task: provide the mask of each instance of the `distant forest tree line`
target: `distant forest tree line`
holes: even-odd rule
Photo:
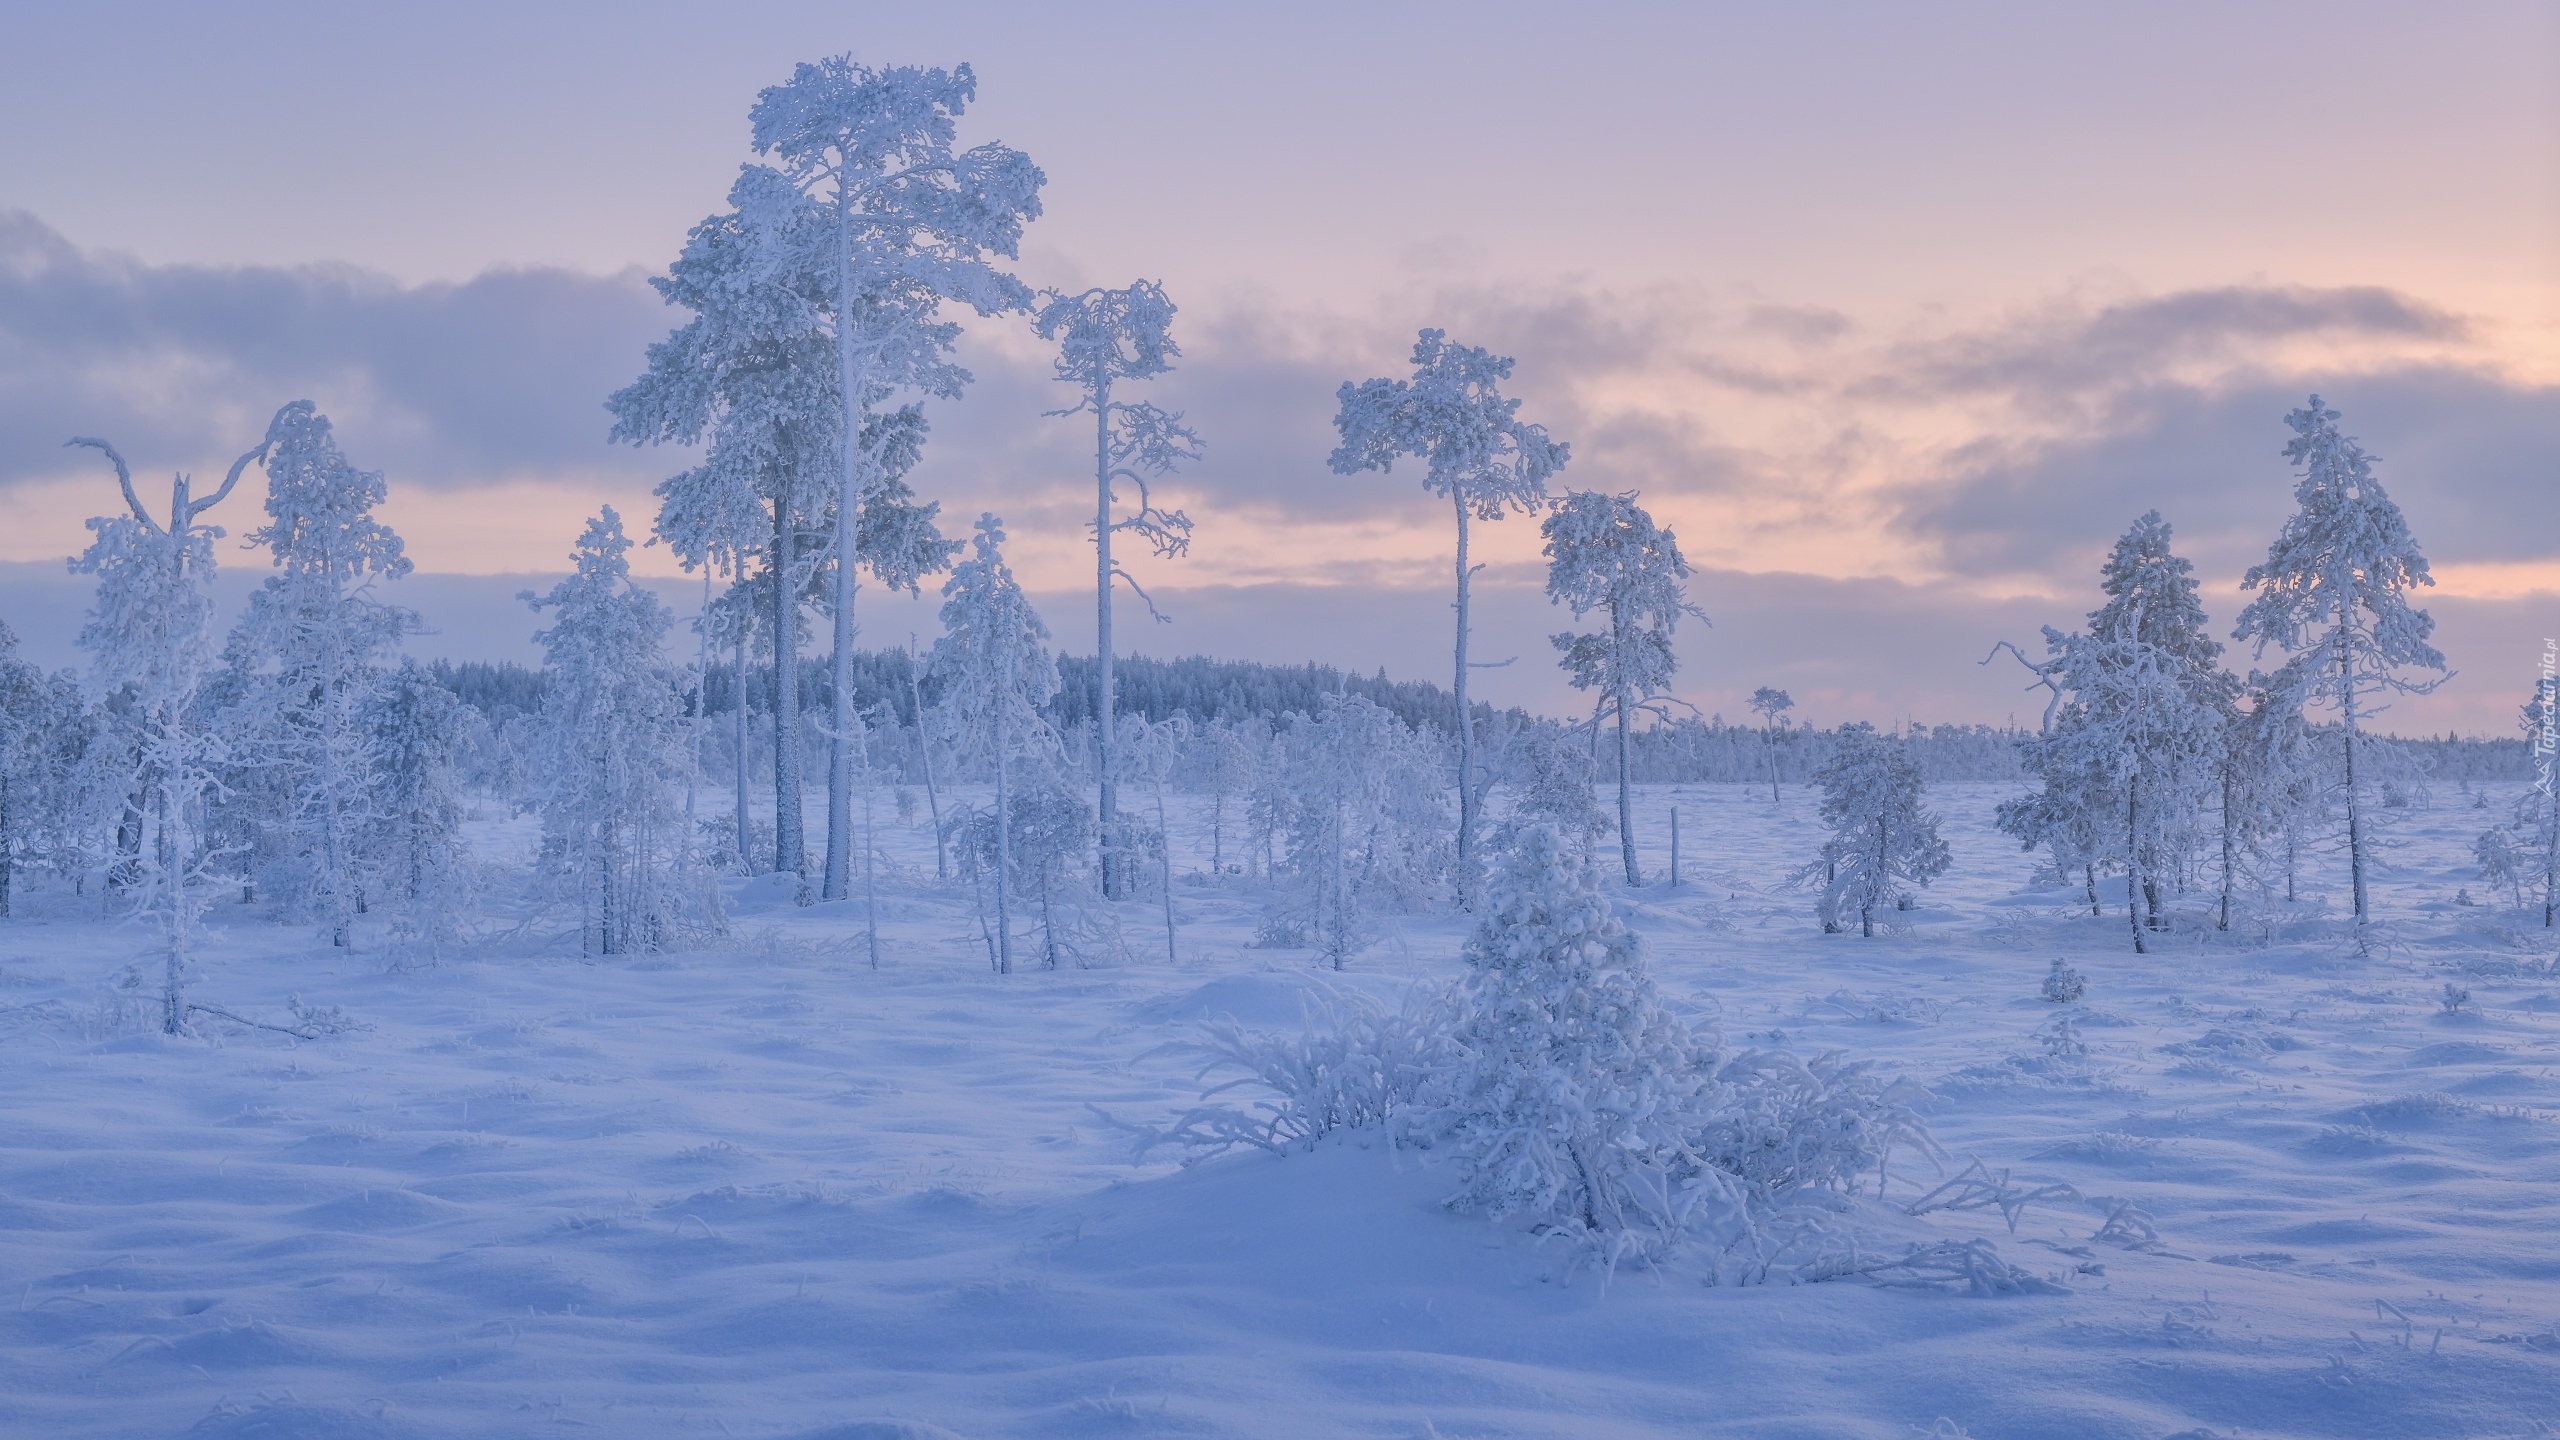
[[[1319,713],[1328,695],[1364,697],[1417,731],[1445,735],[1455,705],[1447,689],[1432,682],[1365,676],[1320,663],[1281,665],[1195,656],[1169,660],[1125,655],[1115,662],[1116,712],[1156,722],[1183,717],[1198,726]],[[1736,724],[1716,715],[1654,722],[1633,734],[1633,774],[1641,783],[1765,783],[1773,762],[1781,783],[1809,784],[1836,751],[1838,730],[1799,724]],[[2037,732],[2015,727],[1912,723],[1893,730],[1930,782],[1994,782],[2024,779],[2020,747]],[[2447,735],[2398,739],[2399,767],[2412,783],[2519,782],[2533,778],[2532,755],[2523,738]],[[856,707],[906,732],[914,729],[916,698],[935,705],[940,691],[928,665],[919,674],[907,650],[857,650],[853,665]],[[495,725],[539,711],[544,689],[541,671],[510,662],[439,662],[429,673]],[[1065,732],[1092,725],[1097,665],[1093,657],[1059,656],[1062,688],[1046,708],[1047,718]],[[800,667],[800,713],[829,714],[834,694],[826,670]],[[700,713],[717,716],[735,712],[738,688],[728,667],[713,667]],[[751,715],[772,713],[774,668],[769,661],[748,666],[747,703]],[[1474,705],[1481,723],[1528,715]]]

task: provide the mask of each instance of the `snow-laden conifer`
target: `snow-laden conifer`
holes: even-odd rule
[[[875,407],[902,389],[955,399],[971,376],[948,358],[959,328],[941,317],[945,301],[969,305],[980,317],[1027,309],[1031,292],[993,260],[1015,258],[1024,226],[1039,215],[1042,174],[1024,153],[995,142],[958,150],[956,125],[977,92],[971,68],[870,67],[839,56],[796,66],[789,82],[762,90],[750,112],[753,149],[772,160],[775,183],[758,190],[764,204],[813,213],[816,223],[778,224],[772,232],[799,242],[775,254],[778,262],[817,281],[800,292],[816,295],[834,351],[834,399],[838,411],[832,581],[833,653],[827,849],[821,891],[830,900],[846,896],[854,837],[852,790],[860,739],[853,670],[862,531],[891,436],[870,424]]]
[[[1682,1236],[1700,1204],[1739,1210],[1746,1199],[1732,1177],[1708,1164],[1697,1145],[1721,1098],[1715,1039],[1697,1033],[1662,1005],[1647,969],[1642,941],[1614,916],[1579,845],[1551,826],[1526,826],[1490,870],[1480,920],[1462,950],[1469,971],[1452,998],[1454,1019],[1438,1074],[1423,1094],[1430,1145],[1459,1163],[1463,1182],[1454,1202],[1498,1216],[1525,1215],[1601,1249],[1607,1261],[1661,1256]]]
[[[1045,626],[1027,600],[1002,554],[1005,533],[997,516],[982,513],[972,541],[973,554],[954,565],[942,588],[944,634],[933,647],[932,668],[940,683],[946,732],[964,757],[987,765],[994,779],[992,882],[996,910],[995,963],[1000,974],[1014,970],[1014,940],[1007,897],[1014,887],[1013,833],[1015,789],[1026,770],[1044,772],[1055,769],[1059,742],[1042,709],[1061,685]]]
[[[76,782],[95,730],[72,674],[48,674],[20,656],[17,635],[0,620],[0,920],[12,917],[12,896],[20,869],[33,865],[56,866],[76,852],[69,833],[79,812]]]
[[[283,898],[310,906],[334,945],[348,945],[355,916],[364,907],[371,862],[364,845],[374,818],[380,768],[366,716],[381,678],[382,661],[416,617],[374,596],[372,583],[410,573],[400,539],[372,513],[388,494],[382,472],[360,470],[339,450],[330,421],[308,401],[296,401],[279,414],[266,460],[268,523],[246,537],[268,551],[273,572],[252,596],[227,648],[231,663],[244,672],[242,692],[233,700],[236,766],[262,771],[283,812],[266,818],[281,841],[280,856],[290,877]]]
[[[1033,322],[1038,335],[1059,345],[1055,378],[1082,391],[1078,405],[1050,413],[1054,416],[1092,415],[1095,425],[1097,673],[1095,705],[1102,886],[1107,896],[1119,897],[1124,888],[1116,790],[1118,769],[1114,675],[1113,587],[1115,579],[1130,586],[1158,621],[1166,619],[1114,556],[1113,537],[1124,530],[1163,559],[1187,553],[1192,525],[1185,513],[1156,506],[1149,483],[1201,454],[1201,441],[1179,416],[1147,402],[1114,398],[1115,385],[1162,376],[1180,352],[1169,331],[1175,308],[1159,284],[1142,280],[1120,289],[1095,288],[1073,295],[1049,291]],[[1116,486],[1124,482],[1137,492],[1136,510],[1121,515]]]
[[[1815,777],[1824,796],[1819,813],[1831,832],[1818,857],[1801,875],[1822,878],[1818,915],[1826,931],[1841,929],[1854,917],[1864,937],[1872,937],[1877,912],[1906,907],[1914,891],[1943,874],[1951,862],[1934,816],[1923,808],[1923,782],[1918,768],[1895,738],[1879,735],[1871,724],[1856,722],[1841,726],[1833,754]]]
[[[822,321],[831,277],[789,262],[825,240],[822,218],[766,167],[750,167],[731,188],[731,209],[697,224],[667,274],[650,279],[666,302],[692,312],[688,321],[648,349],[645,373],[608,399],[616,442],[702,445],[699,463],[661,483],[656,533],[686,565],[720,568],[762,601],[761,632],[772,647],[775,680],[772,714],[775,818],[774,870],[797,876],[805,869],[800,658],[806,605],[820,581],[816,560],[835,529],[834,488],[822,482],[841,463],[841,401],[834,338]],[[733,644],[754,638],[742,629]]]
[[[1501,395],[1500,383],[1509,378],[1515,361],[1480,348],[1451,344],[1442,329],[1421,330],[1412,354],[1413,379],[1377,378],[1339,386],[1336,425],[1341,441],[1328,460],[1335,473],[1388,472],[1399,457],[1423,461],[1425,490],[1451,500],[1456,521],[1453,728],[1458,745],[1456,854],[1461,902],[1473,897],[1479,785],[1475,723],[1468,698],[1471,579],[1478,566],[1470,561],[1469,528],[1472,520],[1492,521],[1545,507],[1548,480],[1568,462],[1570,446],[1552,439],[1543,427],[1518,419],[1519,401]]]
[[[461,911],[469,899],[461,833],[464,805],[457,773],[458,750],[468,722],[467,705],[412,658],[405,661],[372,690],[363,718],[375,767],[375,789],[367,815],[366,847],[380,893],[391,910],[394,940],[433,955],[457,936]]]
[[[214,495],[194,499],[189,476],[175,476],[166,523],[153,517],[136,493],[126,460],[105,440],[79,436],[68,444],[98,449],[113,464],[129,514],[91,518],[92,542],[71,568],[98,577],[96,596],[78,640],[93,655],[88,681],[92,694],[116,718],[101,745],[131,838],[117,862],[136,912],[159,930],[162,965],[161,1020],[166,1033],[184,1033],[190,1010],[184,992],[193,944],[219,860],[204,844],[205,807],[226,754],[220,738],[202,727],[195,702],[214,660],[211,643],[213,542],[224,533],[201,518],[230,494],[243,472],[277,446],[290,406],[277,415],[259,444],[236,459]]]
[[[1641,885],[1633,829],[1630,739],[1634,712],[1667,713],[1664,696],[1677,665],[1671,637],[1684,614],[1705,622],[1705,613],[1686,599],[1683,582],[1691,573],[1672,532],[1657,525],[1632,496],[1580,491],[1568,494],[1541,525],[1550,564],[1546,590],[1551,602],[1565,605],[1577,621],[1595,610],[1605,616],[1606,627],[1593,635],[1559,634],[1552,638],[1574,687],[1599,693],[1594,725],[1605,715],[1614,718],[1619,841],[1627,885]]]
[[[2141,516],[2117,542],[2101,569],[2102,604],[2088,615],[2089,630],[2066,635],[2046,627],[2047,659],[2031,666],[2056,695],[2043,732],[2026,747],[2026,763],[2042,784],[2035,793],[2003,804],[1999,823],[2028,846],[2049,845],[2063,873],[2079,867],[2092,885],[2098,866],[2121,867],[2127,876],[2128,912],[2136,951],[2147,949],[2143,931],[2163,926],[2164,888],[2204,845],[2218,794],[2236,783],[2224,763],[2239,684],[2217,666],[2221,646],[2209,636],[2191,565],[2172,550],[2173,531],[2156,510]],[[2222,810],[2226,842],[2233,812]]]
[[[1608,833],[1613,824],[1593,795],[1593,764],[1587,737],[1553,721],[1540,721],[1523,733],[1512,747],[1513,773],[1507,777],[1510,807],[1494,836],[1497,844],[1508,846],[1525,827],[1548,823],[1579,844],[1588,857],[1597,838]]]
[[[631,582],[627,557],[630,542],[610,505],[586,525],[572,553],[574,572],[545,595],[522,597],[551,620],[535,637],[545,653],[539,807],[543,822],[543,864],[573,891],[579,912],[582,951],[593,956],[660,951],[721,924],[716,894],[692,868],[673,779],[683,772],[681,703],[660,651],[673,619],[655,595]]]
[[[2429,692],[2446,677],[2410,679],[2407,671],[2445,671],[2444,657],[2428,643],[2435,622],[2407,602],[2411,589],[2434,584],[2426,562],[2401,513],[2373,474],[2373,457],[2336,427],[2339,415],[2313,394],[2305,408],[2289,412],[2285,422],[2297,433],[2284,452],[2302,470],[2295,488],[2296,509],[2270,547],[2268,559],[2245,573],[2242,588],[2258,592],[2239,619],[2234,638],[2253,642],[2260,656],[2272,645],[2310,663],[2287,668],[2303,701],[2335,712],[2344,769],[2340,797],[2345,814],[2354,917],[2359,927],[2369,919],[2370,820],[2360,794],[2364,724],[2385,707],[2375,697]]]

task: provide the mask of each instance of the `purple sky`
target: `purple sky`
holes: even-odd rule
[[[646,524],[649,486],[682,457],[606,447],[601,402],[672,319],[642,285],[735,174],[752,94],[815,55],[977,67],[981,97],[962,133],[1027,149],[1051,178],[1020,269],[1041,286],[1161,279],[1183,306],[1184,369],[1154,387],[1208,436],[1210,460],[1173,489],[1201,526],[1193,559],[1140,567],[1177,623],[1120,625],[1141,650],[1323,659],[1436,677],[1447,663],[1446,520],[1408,476],[1335,478],[1323,469],[1335,384],[1398,370],[1418,325],[1517,355],[1524,412],[1575,444],[1571,484],[1640,490],[1701,567],[1696,596],[1716,625],[1683,634],[1683,694],[1729,715],[1756,684],[1788,685],[1810,718],[1998,719],[2036,707],[1979,654],[2089,610],[2096,558],[2135,515],[2156,505],[2176,526],[2221,621],[2290,501],[2280,416],[2316,388],[2373,450],[2443,582],[2427,599],[2459,677],[2389,723],[2507,733],[2560,602],[2560,20],[2554,6],[1318,7],[513,6],[21,7],[0,50],[0,563],[0,612],[48,658],[65,659],[79,593],[57,569],[112,491],[62,436],[108,434],[147,472],[218,470],[283,398],[318,400],[359,462],[391,473],[394,520],[424,572],[489,576],[549,569],[598,502]],[[966,342],[977,389],[942,406],[918,485],[956,519],[999,509],[1063,644],[1090,644],[1090,598],[1078,603],[1077,459],[1035,344],[1019,325],[981,325]],[[1497,699],[1574,708],[1551,662],[1532,523],[1488,527],[1479,654],[1522,658],[1480,682]],[[443,654],[528,654],[509,579],[413,581]],[[874,639],[932,630],[929,605],[878,608]]]

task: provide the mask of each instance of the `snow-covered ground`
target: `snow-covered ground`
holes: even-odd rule
[[[238,1031],[170,1041],[125,1015],[108,982],[148,939],[48,890],[0,929],[1,1433],[34,1436],[800,1436],[1241,1435],[1264,1436],[2545,1436],[2560,1422],[2560,940],[2508,914],[2454,905],[2471,839],[2497,813],[2448,788],[2390,820],[2381,944],[2360,958],[2321,920],[2250,921],[2246,944],[2186,930],[2133,957],[2120,911],[2095,921],[1990,828],[1993,787],[1938,790],[1956,868],[1896,936],[1816,934],[1808,896],[1779,882],[1814,843],[1811,797],[1704,785],[1648,791],[1643,826],[1659,869],[1667,806],[1682,809],[1684,886],[1627,898],[1668,998],[1740,1044],[1847,1050],[1926,1084],[1949,1176],[1976,1158],[2018,1183],[2072,1186],[2022,1211],[1901,1211],[1943,1177],[1917,1156],[1849,1218],[1887,1254],[1911,1240],[1979,1237],[2068,1292],[1979,1296],[1851,1282],[1713,1289],[1678,1267],[1601,1284],[1523,1230],[1441,1210],[1451,1177],[1365,1136],[1302,1153],[1132,1164],[1128,1133],[1198,1099],[1183,1039],[1200,1016],[1294,1028],[1312,957],[1247,947],[1265,898],[1236,880],[1180,885],[1181,959],[1169,964],[1149,905],[1124,911],[1125,962],[994,977],[960,894],[889,876],[881,968],[863,963],[859,902],[800,908],[767,886],[741,889],[733,944],[680,956],[586,964],[539,924],[427,970],[395,974],[238,908],[218,912],[197,998],[274,1017],[294,992],[372,1027],[310,1044]],[[1341,979],[1384,997],[1456,969],[1459,921],[1410,918]],[[2089,977],[2073,1048],[2038,986],[2057,956]],[[2133,1201],[2157,1229],[2147,1249],[2094,1240],[2113,1198]],[[1185,802],[1181,851],[1206,852],[1205,810]],[[926,876],[931,844],[920,828],[889,839]],[[526,844],[520,824],[486,824],[484,853]]]

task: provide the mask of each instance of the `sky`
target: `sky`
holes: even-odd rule
[[[1402,373],[1420,326],[1514,356],[1522,413],[1572,444],[1571,486],[1632,491],[1680,536],[1711,624],[1682,631],[1680,695],[1731,717],[1756,685],[1789,687],[1806,718],[1997,722],[2042,708],[1991,645],[2081,620],[2106,546],[2148,508],[2169,518],[2222,626],[2291,503],[2283,415],[2316,390],[2375,454],[2440,581],[2424,598],[2457,676],[2385,717],[2396,729],[2509,734],[2560,603],[2560,5],[1353,6],[43,6],[4,0],[0,54],[0,613],[48,660],[67,664],[81,593],[60,566],[113,493],[95,454],[59,448],[72,433],[111,437],[145,475],[219,472],[286,398],[317,401],[358,463],[386,471],[434,653],[528,659],[532,619],[510,597],[561,564],[582,517],[611,502],[642,532],[682,452],[609,446],[601,403],[677,318],[646,287],[746,161],[746,107],[805,58],[973,66],[980,90],[961,135],[1025,149],[1049,177],[1017,269],[1035,287],[1162,282],[1180,305],[1181,368],[1151,388],[1207,437],[1208,458],[1165,490],[1198,524],[1190,557],[1132,566],[1173,620],[1159,628],[1124,601],[1118,630],[1136,650],[1330,662],[1446,680],[1450,522],[1410,475],[1330,475],[1332,396],[1342,381]],[[934,433],[914,481],[959,532],[992,509],[1063,647],[1090,647],[1089,467],[1035,337],[1009,319],[967,328],[968,396],[928,406]],[[1581,706],[1554,666],[1534,520],[1481,527],[1477,649],[1479,693],[1564,714]],[[880,644],[935,632],[931,596],[874,605],[865,629]],[[674,597],[693,595],[662,548],[638,556]],[[246,497],[216,515],[241,534],[258,519]]]

